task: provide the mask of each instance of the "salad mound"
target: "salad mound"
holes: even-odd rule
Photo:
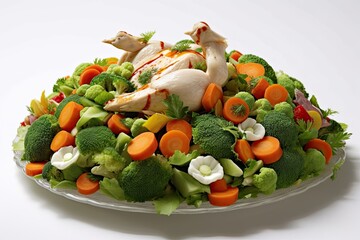
[[[211,30],[208,24],[200,22],[188,33],[192,39],[181,40],[174,45],[151,39],[155,32],[147,32],[138,37],[120,31],[115,38],[103,41],[125,51],[120,58],[105,58],[79,64],[71,75],[57,79],[50,94],[41,93],[40,99],[33,99],[28,107],[29,114],[19,126],[13,150],[21,153],[27,175],[48,181],[52,188],[75,188],[81,195],[102,194],[120,201],[137,202],[151,201],[158,213],[169,215],[183,203],[198,208],[206,201],[214,206],[227,207],[243,199],[254,198],[261,194],[270,195],[277,189],[289,187],[320,175],[338,149],[345,147],[345,141],[352,135],[346,131],[346,124],[337,122],[332,116],[336,111],[322,108],[314,95],[310,95],[301,81],[282,71],[275,71],[266,60],[253,54],[244,54],[237,50],[226,51],[227,44],[223,37]]]

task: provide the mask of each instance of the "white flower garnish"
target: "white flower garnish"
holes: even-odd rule
[[[188,172],[189,174],[201,183],[207,185],[218,180],[223,178],[224,174],[223,168],[217,160],[211,156],[199,156],[198,158],[192,159],[189,165]]]
[[[251,118],[247,118],[246,120],[239,124],[238,125],[239,130],[245,135],[245,139],[249,141],[255,141],[259,140],[263,138],[265,134],[265,128],[259,123],[257,123],[255,119]]]
[[[51,159],[51,164],[60,170],[64,170],[65,169],[71,165],[76,162],[80,155],[80,154],[77,148],[72,146],[61,147],[57,152],[56,151],[53,155]]]

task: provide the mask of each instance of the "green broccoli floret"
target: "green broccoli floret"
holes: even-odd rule
[[[57,119],[54,115],[46,114],[40,117],[35,121],[31,125],[28,129],[24,141],[24,153],[21,159],[27,160],[33,162],[45,161],[49,161],[53,152],[50,148],[51,143],[55,135],[61,130],[58,123]]]
[[[307,99],[309,96],[309,95],[305,88],[305,87],[302,82],[292,77],[289,78],[292,79],[294,83],[295,89],[299,89],[304,95]]]
[[[75,141],[76,145],[78,148],[80,153],[85,156],[92,155],[92,154],[101,152],[104,148],[109,147],[115,147],[116,141],[115,135],[114,135],[110,129],[105,126],[94,126],[96,127],[91,127],[83,129],[77,133]]]
[[[58,118],[59,118],[60,114],[62,110],[65,106],[68,103],[72,101],[77,103],[81,104],[81,99],[82,97],[76,94],[75,94],[64,98],[60,103],[56,109],[55,113],[54,114],[55,117]]]
[[[128,80],[125,78],[121,76],[120,76],[113,80],[113,86],[115,87],[116,91],[117,94],[121,94],[125,92],[131,92],[135,90],[135,88],[133,84]]]
[[[137,118],[132,124],[130,130],[131,133],[133,137],[135,137],[140,134],[144,132],[150,131],[148,129],[143,126],[143,125],[146,121],[145,119],[141,118]]]
[[[259,174],[254,174],[253,177],[253,185],[258,188],[261,192],[265,194],[269,194],[273,193],[276,189],[277,184],[277,174],[274,169],[266,167],[262,167],[259,171]]]
[[[281,112],[285,113],[288,117],[292,118],[294,117],[293,108],[289,103],[285,102],[283,102],[276,104],[274,107],[274,111]]]
[[[105,91],[105,89],[100,85],[91,85],[86,91],[84,96],[87,98],[91,100],[93,100],[101,93]]]
[[[94,101],[96,103],[102,105],[108,101],[114,98],[114,95],[108,92],[100,85],[91,85],[86,91],[84,96],[89,99]]]
[[[119,175],[119,182],[120,186],[124,191],[127,200],[132,201],[138,202],[142,202],[154,199],[163,195],[166,188],[167,187],[172,175],[172,168],[166,159],[157,156],[141,161],[133,161],[126,167],[122,171]]]
[[[240,91],[242,92],[238,92],[235,96],[236,97],[243,99],[248,105],[251,111],[252,107],[253,108],[255,101],[255,97],[254,99],[253,95],[248,92],[244,91]]]
[[[59,78],[53,86],[53,92],[62,92],[67,96],[71,95],[71,94],[75,87],[74,86],[73,78]]]
[[[131,76],[134,70],[134,67],[132,63],[128,62],[125,62],[120,65],[114,64],[110,65],[108,69],[107,68],[107,73],[115,74],[124,78],[129,79]]]
[[[101,92],[95,99],[94,98],[95,103],[102,105],[103,105],[109,101],[110,100],[114,98],[114,94],[110,93],[106,91]]]
[[[315,149],[308,149],[304,158],[304,167],[302,172],[301,173],[301,179],[305,179],[317,176],[324,170],[326,163],[324,155],[319,151]]]
[[[80,96],[84,96],[86,92],[90,86],[89,84],[85,84],[81,85],[78,89],[77,87],[76,94]]]
[[[275,72],[271,66],[262,58],[252,54],[243,54],[238,60],[239,63],[250,63],[250,62],[254,63],[258,63],[264,66],[265,70],[265,74],[264,75],[269,78],[275,83],[277,83],[277,80]]]
[[[281,158],[277,162],[267,165],[267,167],[272,168],[276,171],[278,178],[276,185],[277,188],[285,188],[290,186],[296,182],[299,178],[303,170],[304,164],[304,156],[305,154],[301,148],[290,148],[288,149],[283,149],[283,154]]]
[[[276,111],[271,111],[266,114],[262,123],[263,127],[265,128],[266,134],[274,137],[278,139],[280,142],[282,148],[294,146],[297,142],[298,138],[298,129],[296,124],[294,120],[293,119],[288,117],[285,113]]]
[[[106,147],[99,153],[95,153],[92,157],[93,162],[96,164],[91,170],[92,173],[96,175],[105,176],[103,177],[113,178],[117,176],[121,170],[122,170],[130,163],[127,159],[123,157],[112,147]]]
[[[291,98],[294,98],[294,91],[295,89],[299,89],[304,94],[307,99],[309,95],[308,93],[307,93],[303,84],[303,83],[296,79],[290,76],[282,71],[277,71],[276,74],[278,81],[278,83],[282,85],[286,88],[289,93]]]
[[[52,179],[53,179],[59,182],[64,180],[64,176],[61,170],[58,169],[52,165],[50,161],[44,165],[42,172],[42,178],[47,179],[45,180],[49,181]]]
[[[256,100],[252,109],[250,113],[250,116],[254,116],[256,117],[256,121],[260,123],[264,120],[265,115],[270,111],[272,110],[272,106],[268,100],[264,98],[262,98]]]
[[[222,118],[217,117],[211,114],[202,114],[204,115],[195,116],[192,123],[193,127],[193,140],[194,144],[198,144],[202,150],[206,153],[212,155],[215,159],[226,158],[234,159],[234,153],[233,148],[237,138],[239,138],[239,132],[238,128],[233,125],[233,123],[229,122]]]
[[[99,107],[86,107],[81,110],[80,114],[80,118],[77,123],[76,126],[77,130],[82,130],[80,129],[96,126],[101,126],[105,124],[111,115],[112,114],[108,112]]]
[[[98,75],[94,77],[90,83],[91,86],[95,85],[99,85],[103,87],[103,89],[109,92],[112,91],[116,90],[115,89],[113,85],[113,84],[114,79],[118,78],[118,76],[105,72],[103,72]]]
[[[290,76],[281,71],[280,71],[276,73],[277,79],[277,83],[285,87],[289,94],[292,100],[294,98],[295,92],[295,86],[294,82],[290,77]]]

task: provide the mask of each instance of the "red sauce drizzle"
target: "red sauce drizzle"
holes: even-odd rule
[[[201,29],[197,29],[196,35],[197,39],[196,42],[197,44],[201,41],[200,40]]]
[[[162,41],[160,41],[160,45],[161,49],[164,49],[164,42]]]
[[[132,76],[136,75],[140,69],[144,67],[145,65],[149,64],[162,57],[163,55],[164,54],[160,54],[155,58],[154,58],[149,61],[145,63],[139,67],[133,72]]]
[[[188,69],[189,67],[191,69],[193,67],[191,61],[189,61]]]
[[[151,96],[150,93],[147,97],[147,101],[143,109],[144,110],[145,110],[149,109],[151,102]]]

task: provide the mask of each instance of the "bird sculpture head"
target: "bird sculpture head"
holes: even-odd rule
[[[225,38],[213,31],[212,30],[207,23],[203,22],[199,22],[194,25],[192,30],[184,33],[188,35],[196,42],[194,43],[196,43],[200,45],[205,44],[209,42],[224,42],[225,44]]]
[[[139,50],[144,47],[145,43],[141,41],[139,37],[136,37],[124,31],[120,31],[114,38],[103,40],[104,43],[107,43],[112,45],[117,48],[130,52],[135,52]]]

